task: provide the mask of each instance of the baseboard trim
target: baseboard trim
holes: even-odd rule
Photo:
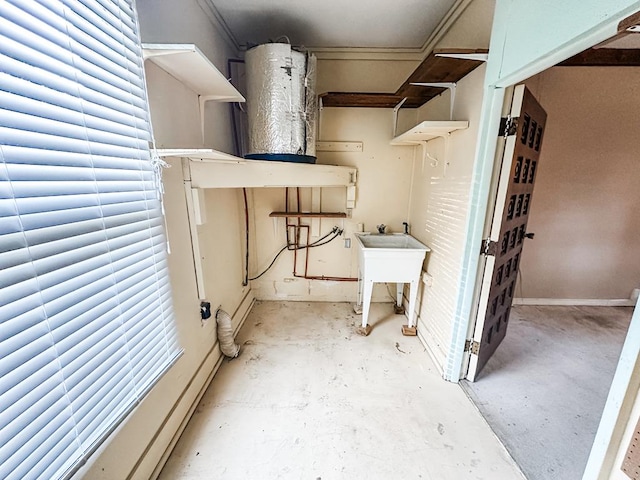
[[[417,336],[420,342],[438,370],[438,371],[444,378],[444,361],[446,361],[446,355],[443,359],[438,357],[437,352],[438,346],[432,343],[430,336],[424,334],[428,330],[423,321],[419,313],[420,307],[420,303],[419,301],[415,308],[419,311],[416,314],[416,318]],[[403,295],[403,301],[402,301],[405,311],[404,316],[408,321],[409,303],[407,297]]]
[[[432,344],[430,335],[424,335],[428,330],[422,321],[418,317],[418,320],[416,324],[417,328],[417,335],[419,340],[424,347],[427,353],[433,362],[439,374],[444,377],[444,361],[447,358],[438,358],[436,349],[438,348],[437,345]]]
[[[154,480],[158,478],[168,459],[189,422],[202,398],[220,367],[224,358],[220,350],[218,341],[216,342],[193,375],[189,385],[182,394],[178,402],[182,400],[190,387],[201,372],[204,367],[212,358],[216,353],[218,357],[215,361],[213,368],[202,385],[195,398],[188,410],[187,414],[180,424],[160,459],[151,476],[150,479]],[[232,319],[232,325],[236,324],[234,331],[234,339],[245,322],[256,301],[252,291],[249,290],[233,314]]]
[[[513,305],[546,306],[616,306],[620,307],[631,306],[635,306],[636,301],[631,299],[566,299],[544,298],[513,298]]]

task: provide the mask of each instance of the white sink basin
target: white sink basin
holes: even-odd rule
[[[363,248],[388,249],[411,249],[415,250],[430,251],[429,247],[426,246],[413,237],[407,234],[365,234],[356,236]]]
[[[402,307],[402,293],[404,283],[410,283],[408,324],[403,329],[403,334],[411,330],[415,336],[415,326],[413,321],[418,287],[423,261],[430,248],[408,234],[356,234],[359,252],[359,271],[360,287],[358,293],[357,305],[362,307],[362,329],[367,335],[370,328],[367,323],[374,282],[393,282],[397,284],[397,306]]]

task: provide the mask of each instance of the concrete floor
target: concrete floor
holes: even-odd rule
[[[475,383],[461,382],[463,386],[522,469],[529,480],[580,480],[583,473],[604,406],[633,311],[632,307],[549,307],[519,306],[513,308],[506,337]]]
[[[458,385],[443,381],[417,337],[403,337],[400,332],[403,317],[392,315],[392,304],[373,304],[370,320],[374,328],[369,337],[356,336],[354,328],[359,319],[345,303],[262,302],[255,305],[237,339],[243,348],[240,357],[223,363],[159,477],[163,480],[190,479],[302,479],[319,480],[340,479],[511,480],[524,479],[520,471],[479,413]]]

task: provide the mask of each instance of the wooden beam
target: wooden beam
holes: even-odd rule
[[[330,92],[321,95],[322,103],[323,107],[352,107],[375,108],[392,108],[402,101],[403,97],[388,93],[343,92]],[[413,106],[422,99],[412,99]],[[410,106],[405,103],[403,106]]]
[[[628,66],[635,67],[640,66],[640,49],[627,49],[605,48],[599,48],[597,49],[588,49],[558,64],[558,66],[569,66],[573,67],[578,66]]]

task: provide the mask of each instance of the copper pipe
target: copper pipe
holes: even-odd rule
[[[307,248],[305,259],[305,267],[304,272],[306,277],[308,273],[309,253],[310,248]],[[310,229],[307,229],[307,245],[309,245],[310,240],[309,235],[310,237]]]
[[[354,282],[358,281],[358,278],[349,277],[317,276],[308,275],[309,256],[310,244],[310,225],[302,225],[300,217],[296,217],[296,223],[289,223],[289,217],[286,217],[286,234],[287,248],[293,246],[294,253],[293,271],[292,275],[297,278],[301,278],[313,280],[335,281]],[[297,251],[302,248],[306,249],[305,260],[304,275],[297,274]],[[300,187],[296,187],[296,212],[300,212],[301,199],[300,192]],[[285,212],[289,212],[289,188],[285,186]],[[306,245],[302,246],[300,241],[301,237],[302,229],[306,229]],[[290,242],[289,228],[294,228],[294,233],[295,243],[292,245]]]
[[[289,217],[285,217],[286,231],[286,241],[287,249],[290,244],[289,229]],[[285,212],[289,212],[289,188],[285,186]]]
[[[301,211],[300,206],[301,206],[300,193],[300,187],[296,187],[297,198],[296,211],[296,212],[300,212]],[[296,242],[299,247],[300,241],[300,230],[298,229],[297,233]],[[300,228],[301,222],[301,218],[296,216],[297,220],[297,224]],[[307,245],[308,243],[308,235],[307,237]]]
[[[314,280],[335,281],[354,282],[358,281],[358,278],[348,277],[339,277],[319,276],[299,275],[294,273],[294,277],[307,279]]]

